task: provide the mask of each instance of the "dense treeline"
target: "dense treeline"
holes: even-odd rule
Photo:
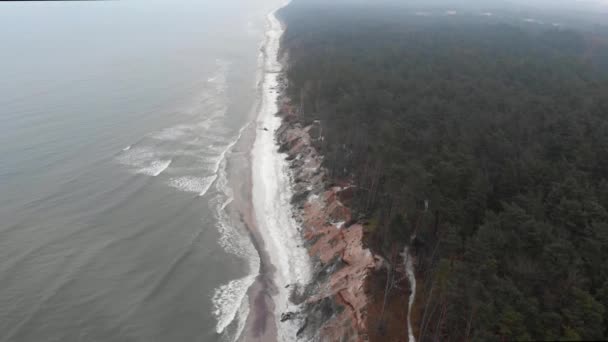
[[[305,121],[320,120],[324,136],[321,146],[326,166],[335,180],[350,179],[359,189],[352,205],[367,223],[370,245],[386,255],[397,246],[410,243],[415,249],[422,281],[415,329],[421,340],[459,341],[589,339],[608,339],[608,99],[608,86],[600,69],[594,67],[588,54],[605,50],[590,47],[590,40],[578,33],[559,29],[531,32],[512,25],[493,22],[491,18],[459,17],[421,18],[396,8],[381,10],[355,6],[348,8],[306,6],[296,1],[280,14],[288,25],[283,44],[289,50],[288,91]]]

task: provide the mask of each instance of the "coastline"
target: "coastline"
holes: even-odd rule
[[[288,162],[292,189],[291,206],[312,265],[311,281],[297,293],[293,294],[294,301],[301,304],[301,310],[284,312],[280,321],[294,322],[300,326],[290,339],[333,341],[350,340],[354,341],[383,340],[388,337],[415,342],[409,315],[414,299],[408,291],[416,289],[413,267],[413,259],[408,250],[394,267],[381,256],[368,247],[367,235],[364,223],[350,210],[350,204],[355,195],[356,185],[350,180],[332,180],[323,166],[323,127],[319,121],[304,118],[297,107],[285,93],[289,82],[284,71],[279,77],[280,92],[277,113],[281,123],[274,135],[281,151]],[[384,292],[384,280],[380,291],[374,288],[381,278],[371,274],[391,275],[392,283],[400,288],[403,295],[397,295],[401,300],[386,304],[386,316],[383,302]],[[393,315],[387,336],[384,332],[382,316],[387,317],[401,311],[404,306],[406,312]],[[281,45],[285,67],[289,58],[289,48]],[[395,281],[396,273],[401,280]]]
[[[260,44],[258,59],[258,70],[254,85],[256,100],[250,109],[248,124],[243,128],[242,133],[227,156],[225,170],[227,180],[232,190],[231,195],[231,219],[234,225],[238,222],[255,250],[257,264],[252,266],[251,260],[245,262],[249,263],[249,274],[243,278],[251,279],[247,284],[243,294],[237,294],[240,298],[237,307],[222,317],[224,321],[218,321],[217,333],[223,335],[223,341],[277,341],[277,331],[274,316],[274,304],[272,297],[276,290],[273,280],[273,276],[276,270],[271,261],[263,239],[257,226],[253,194],[253,158],[252,149],[258,133],[257,121],[263,106],[263,99],[266,57],[265,50],[269,42],[268,33],[270,23],[266,18],[267,24],[263,39]]]
[[[274,288],[272,277],[275,270],[265,249],[264,241],[261,237],[256,225],[253,206],[252,191],[251,162],[251,149],[256,133],[254,125],[250,125],[236,145],[228,161],[229,165],[228,170],[230,183],[234,190],[234,204],[239,220],[244,227],[259,256],[260,262],[258,270],[250,270],[257,273],[251,285],[247,288],[246,293],[238,313],[242,317],[234,317],[235,321],[244,320],[242,330],[237,332],[238,336],[234,336],[230,341],[276,341],[276,329],[273,316],[274,306],[271,298]]]
[[[272,278],[275,288],[272,294],[275,309],[274,316],[278,340],[291,340],[301,325],[296,321],[282,322],[282,313],[300,310],[291,300],[293,290],[309,283],[310,263],[307,252],[302,246],[300,230],[293,217],[291,204],[292,186],[288,163],[278,149],[274,133],[281,125],[281,118],[276,115],[278,111],[279,81],[283,66],[278,59],[283,28],[273,11],[268,16],[270,26],[267,32],[267,41],[265,47],[264,79],[262,85],[262,97],[259,115],[256,121],[256,136],[252,151],[252,184],[253,206],[258,230],[266,247],[265,251],[270,257],[270,261],[275,269]]]
[[[299,123],[298,115],[285,94],[288,81],[284,72],[287,58],[279,59],[283,27],[276,15],[278,10],[268,14],[269,28],[263,50],[264,68],[261,83],[261,100],[255,121],[250,159],[251,171],[250,216],[242,218],[250,232],[262,259],[258,277],[248,290],[250,309],[242,340],[253,341],[328,340],[333,341],[349,338],[360,340],[367,338],[368,278],[372,271],[382,268],[384,261],[364,246],[364,228],[354,220],[346,203],[352,194],[350,184],[333,185],[328,183],[325,171],[321,166],[323,157],[318,153],[314,143],[322,139],[318,125]]]
[[[323,156],[320,152],[323,139],[321,126],[318,122],[303,119],[287,96],[281,95],[279,114],[283,121],[276,134],[281,150],[289,161],[293,180],[293,196],[292,201],[298,223],[302,229],[303,237],[313,265],[312,280],[297,299],[304,305],[301,312],[288,312],[282,318],[286,320],[299,319],[305,322],[298,331],[298,338],[325,341],[352,341],[385,340],[390,337],[402,341],[414,342],[415,338],[408,314],[415,298],[407,291],[415,291],[415,282],[413,268],[413,258],[406,249],[400,258],[395,254],[394,265],[369,248],[364,225],[351,211],[350,204],[355,194],[355,186],[347,180],[331,181],[322,165]],[[394,288],[392,292],[398,300],[392,299],[385,303],[385,283],[388,284],[387,277]]]
[[[228,173],[229,181],[234,191],[234,206],[238,215],[236,219],[240,221],[249,235],[250,239],[256,250],[260,260],[258,269],[249,271],[254,272],[254,280],[248,287],[239,309],[230,325],[236,324],[243,324],[240,330],[238,328],[235,335],[228,337],[230,341],[277,341],[277,321],[275,317],[275,304],[273,298],[276,294],[277,290],[274,280],[276,269],[266,248],[266,243],[258,226],[254,204],[254,182],[253,178],[254,160],[254,151],[253,147],[261,131],[259,122],[267,102],[265,98],[268,91],[265,86],[267,82],[268,46],[272,43],[269,34],[273,29],[270,18],[278,9],[268,13],[266,19],[267,25],[261,45],[258,60],[258,72],[255,83],[256,95],[257,99],[251,110],[250,117],[250,122],[237,143],[228,160]]]
[[[247,302],[246,323],[239,340],[254,341],[367,340],[378,335],[380,321],[372,316],[379,314],[378,298],[381,291],[375,289],[370,279],[373,273],[383,274],[393,272],[384,259],[367,248],[364,226],[350,213],[349,202],[354,195],[353,185],[346,181],[331,185],[322,164],[323,157],[320,153],[321,129],[319,122],[304,122],[286,94],[287,78],[284,72],[288,56],[279,56],[283,26],[276,16],[277,10],[268,15],[269,28],[262,51],[263,71],[258,85],[261,98],[257,107],[257,118],[238,144],[252,171],[246,176],[235,174],[234,181],[241,184],[241,220],[248,230],[261,259],[259,273],[247,291]],[[404,250],[402,265],[395,270],[411,280],[412,260]],[[408,314],[405,323],[405,339],[415,342]],[[410,312],[414,296],[405,296],[405,306]]]
[[[244,305],[250,309],[240,314],[246,314],[246,323],[239,340],[253,341],[292,340],[300,326],[297,322],[281,323],[282,313],[299,310],[298,306],[291,301],[292,290],[308,284],[308,255],[301,242],[301,234],[291,212],[291,191],[292,185],[288,165],[283,154],[279,153],[274,133],[282,122],[278,116],[279,78],[282,71],[282,65],[279,61],[279,51],[283,28],[276,16],[277,9],[267,15],[268,25],[261,51],[260,60],[261,74],[258,81],[259,100],[255,109],[253,123],[236,146],[241,152],[239,166],[248,165],[249,173],[245,175],[233,168],[232,182],[239,188],[238,209],[241,215],[241,220],[248,230],[261,259],[259,272],[253,284],[248,288]]]
[[[260,269],[260,281],[250,287],[250,303],[254,313],[250,318],[251,331],[267,331],[261,327],[275,326],[273,338],[279,340],[385,340],[414,341],[426,331],[426,323],[420,325],[420,320],[438,323],[431,330],[437,337],[446,331],[443,326],[445,310],[433,321],[434,310],[421,316],[420,307],[421,298],[434,300],[420,277],[418,287],[416,266],[424,270],[426,259],[425,241],[437,241],[430,258],[432,264],[436,249],[443,236],[438,233],[439,211],[435,212],[434,231],[422,231],[423,237],[416,239],[419,226],[420,199],[394,205],[392,195],[399,199],[399,191],[391,192],[399,184],[387,183],[386,187],[356,188],[370,180],[374,184],[392,176],[390,172],[381,174],[383,159],[373,163],[363,159],[375,148],[351,147],[359,158],[348,161],[349,145],[340,140],[342,127],[348,132],[347,140],[356,141],[359,132],[358,120],[350,120],[349,114],[367,104],[354,102],[354,109],[347,107],[336,114],[344,121],[335,122],[333,84],[322,90],[323,75],[334,73],[332,55],[318,61],[307,53],[317,54],[298,38],[308,34],[311,30],[305,25],[296,29],[297,18],[286,16],[292,34],[285,38],[284,57],[294,53],[293,64],[283,64],[284,68],[278,67],[275,45],[281,38],[281,30],[269,31],[264,82],[261,90],[263,99],[256,125],[252,151],[251,206],[255,215],[249,219],[251,229],[258,242],[256,247],[266,260],[267,270]],[[292,258],[293,253],[302,255],[302,245],[309,258],[310,282],[296,272],[303,269],[298,262],[307,258]],[[331,94],[324,101],[315,102],[321,96],[313,92],[316,81],[321,93]],[[375,202],[373,197],[387,192],[389,203]],[[330,65],[320,77],[314,71],[321,65]],[[410,170],[404,167],[399,180],[407,180]],[[362,191],[370,203],[359,203]],[[409,222],[404,220],[406,210],[413,213]],[[424,200],[424,213],[428,210],[429,200]],[[325,138],[338,138],[324,141],[323,131],[329,131]],[[325,43],[338,46],[336,39]],[[329,165],[333,172],[324,169],[322,165]],[[277,21],[272,13],[268,21]],[[355,205],[348,204],[353,198],[357,200]],[[371,107],[381,107],[376,101]],[[362,213],[349,208],[361,208]],[[316,75],[308,79],[306,73]],[[372,175],[366,174],[371,167]],[[388,206],[388,213],[382,212]]]

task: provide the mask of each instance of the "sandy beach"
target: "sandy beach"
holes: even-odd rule
[[[289,302],[290,290],[289,285],[296,283],[303,283],[307,280],[308,256],[305,249],[301,247],[300,234],[291,212],[291,182],[285,156],[278,152],[279,147],[275,139],[275,133],[281,123],[281,119],[276,115],[278,111],[278,80],[282,67],[278,60],[279,45],[283,30],[281,24],[272,12],[268,16],[268,29],[260,57],[261,71],[258,82],[258,93],[259,99],[252,113],[253,122],[243,133],[228,161],[229,178],[234,190],[234,204],[240,216],[239,218],[251,234],[251,238],[260,256],[260,270],[254,282],[247,291],[248,311],[238,313],[247,315],[245,326],[239,340],[254,341],[264,341],[283,340],[290,335],[293,340],[299,322],[280,323],[280,318],[283,313],[296,307]]]
[[[252,192],[251,159],[250,151],[256,135],[255,125],[250,125],[234,148],[233,152],[228,160],[229,179],[234,188],[234,204],[240,219],[251,235],[251,239],[259,253],[260,259],[260,270],[254,282],[247,291],[247,303],[243,305],[249,305],[249,311],[240,340],[253,341],[271,341],[276,340],[276,324],[274,320],[274,307],[271,296],[275,290],[272,279],[275,270],[265,250],[264,242],[257,228],[253,206]]]

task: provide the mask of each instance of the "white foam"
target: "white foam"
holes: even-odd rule
[[[215,161],[214,172],[214,173],[218,173],[220,169],[221,163],[225,161],[226,156],[240,139],[244,131],[249,125],[250,124],[248,124],[240,128],[239,132],[235,138],[229,143],[225,146],[220,148],[221,151],[219,155]]]
[[[274,137],[274,133],[280,125],[281,119],[274,115],[278,112],[277,93],[271,91],[278,86],[278,74],[266,72],[262,87],[262,103],[257,121],[256,138],[252,152],[253,174],[253,202],[258,228],[263,238],[272,263],[276,266],[275,281],[278,291],[273,297],[275,305],[275,318],[279,340],[294,340],[300,324],[296,319],[280,323],[281,314],[288,311],[297,311],[299,307],[290,302],[288,284],[307,284],[310,279],[310,262],[307,252],[302,246],[302,241],[298,227],[292,215],[292,207],[290,201],[292,196],[289,166],[283,155],[279,153]],[[282,69],[278,59],[278,51],[282,29],[273,12],[268,17],[270,28],[267,34],[265,69],[274,71]],[[263,131],[264,126],[270,131]]]
[[[126,146],[124,149],[123,147],[123,151],[127,151],[131,149],[131,145]]]
[[[142,169],[137,170],[137,173],[143,174],[155,177],[159,175],[168,168],[172,161],[172,160],[168,159],[170,160],[155,160],[150,163],[149,166],[141,168]]]
[[[168,168],[172,161],[171,159],[166,159],[158,158],[157,154],[151,149],[141,147],[139,148],[134,148],[124,151],[117,159],[120,163],[134,168],[136,173],[152,176],[157,176],[159,175]]]
[[[250,311],[249,308],[249,297],[247,293],[241,301],[241,305],[236,315],[237,323],[236,331],[234,336],[233,341],[237,341],[240,337],[243,331]],[[254,277],[253,281],[256,278]],[[250,284],[249,286],[246,288],[249,288]]]
[[[217,177],[215,174],[211,176],[203,177],[185,176],[176,178],[172,178],[169,182],[169,185],[173,187],[182,191],[189,192],[197,193],[201,196],[205,195]]]
[[[226,170],[226,161],[223,159],[216,184],[219,195],[216,202],[216,213],[217,227],[220,234],[219,244],[228,252],[239,257],[248,262],[248,275],[238,279],[232,280],[216,289],[212,299],[214,307],[214,314],[218,321],[216,328],[216,333],[222,333],[231,322],[237,319],[237,331],[235,341],[242,332],[248,312],[248,302],[247,291],[254,281],[259,273],[260,265],[260,259],[257,251],[247,234],[236,229],[226,209],[232,201],[232,191],[228,185]]]
[[[231,322],[235,321],[237,339],[244,328],[249,309],[248,304],[247,291],[259,274],[260,258],[247,232],[240,231],[226,209],[232,200],[232,192],[228,185],[226,173],[226,157],[239,139],[248,125],[241,128],[235,138],[233,130],[226,127],[224,116],[226,112],[224,91],[226,86],[226,73],[230,63],[218,60],[218,72],[211,79],[215,90],[204,94],[204,103],[199,103],[205,106],[205,118],[200,121],[173,126],[151,134],[135,148],[123,151],[117,159],[121,163],[130,167],[139,173],[157,176],[167,169],[175,156],[186,157],[179,159],[188,161],[187,165],[178,165],[167,172],[173,177],[166,184],[181,191],[197,193],[200,197],[206,194],[214,183],[218,191],[211,204],[215,207],[215,215],[217,227],[220,236],[219,243],[226,251],[246,261],[248,265],[247,275],[222,285],[215,290],[213,297],[214,313],[218,320],[216,331],[221,334]],[[169,140],[171,144],[161,144]],[[192,113],[199,109],[194,107]]]
[[[238,312],[244,301],[248,299],[246,294],[248,289],[255,279],[257,275],[249,275],[240,279],[233,280],[215,290],[212,300],[214,307],[214,315],[218,318],[218,322],[216,326],[216,331],[218,334],[223,332],[226,327],[234,320]],[[239,319],[239,321],[244,320],[244,317]],[[239,331],[236,337],[241,334]],[[248,309],[244,311],[248,314]],[[243,327],[239,327],[240,328],[241,332]]]
[[[244,328],[249,311],[249,306],[247,292],[259,274],[260,268],[260,257],[248,234],[236,229],[227,210],[228,205],[233,201],[233,190],[229,187],[226,166],[226,156],[240,139],[248,124],[240,129],[238,135],[220,151],[219,157],[215,161],[215,172],[218,176],[215,183],[218,194],[215,205],[217,228],[220,235],[219,242],[226,252],[230,253],[246,261],[248,265],[248,275],[238,279],[232,280],[216,289],[213,296],[214,314],[218,321],[216,328],[216,333],[222,333],[228,325],[236,319],[237,325],[234,341],[238,339]]]

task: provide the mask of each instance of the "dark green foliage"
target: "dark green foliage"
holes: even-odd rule
[[[307,7],[296,1],[280,14],[288,25],[283,44],[289,50],[288,90],[304,121],[320,120],[325,137],[322,147],[325,165],[335,179],[352,179],[359,188],[353,207],[376,225],[370,239],[380,253],[386,253],[396,244],[408,244],[413,233],[419,271],[424,273],[426,293],[419,331],[421,340],[583,340],[607,338],[608,304],[608,86],[588,51],[606,53],[604,47],[590,49],[590,40],[578,33],[565,30],[530,32],[514,26],[473,19],[419,18],[405,12],[365,8]]]

